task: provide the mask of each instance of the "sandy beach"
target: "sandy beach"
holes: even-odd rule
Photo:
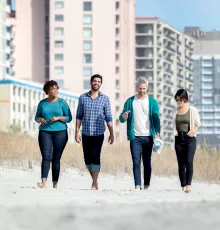
[[[0,168],[0,229],[2,230],[68,229],[124,229],[128,230],[133,229],[192,229],[199,228],[200,230],[207,229],[220,229],[220,223],[219,214],[220,208],[220,185],[194,182],[191,193],[187,194],[181,191],[177,177],[167,178],[152,176],[151,185],[150,189],[137,192],[133,190],[133,178],[129,176],[121,177],[117,177],[106,175],[101,175],[99,182],[99,191],[90,191],[91,180],[87,172],[82,172],[72,169],[67,169],[61,173],[59,185],[58,189],[52,189],[52,182],[48,181],[47,189],[41,189],[36,186],[39,181],[40,169],[24,170],[5,168]]]

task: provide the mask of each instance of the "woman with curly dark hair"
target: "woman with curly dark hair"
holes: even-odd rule
[[[64,99],[58,98],[58,93],[59,87],[56,81],[51,80],[46,82],[43,88],[44,92],[49,96],[47,98],[42,100],[39,102],[35,118],[36,122],[40,123],[39,130],[39,134],[38,138],[40,150],[42,155],[41,174],[42,181],[39,185],[40,188],[45,188],[48,175],[50,167],[50,162],[52,162],[52,174],[53,188],[57,188],[58,181],[60,172],[60,162],[62,154],[68,140],[67,125],[66,123],[72,122],[72,117],[71,112],[68,105]]]

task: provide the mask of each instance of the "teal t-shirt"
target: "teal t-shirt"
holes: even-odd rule
[[[59,99],[55,102],[50,102],[45,99],[41,100],[38,105],[36,114],[35,119],[36,122],[38,118],[41,117],[45,119],[47,123],[45,124],[41,124],[39,127],[40,130],[49,131],[59,131],[66,130],[67,128],[67,124],[65,123],[68,123],[72,121],[72,115],[69,107],[65,100],[58,98]],[[51,123],[50,120],[53,117],[59,117],[57,116],[61,116],[65,117],[66,121],[67,122],[57,121]]]

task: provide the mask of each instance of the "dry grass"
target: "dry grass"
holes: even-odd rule
[[[37,140],[28,136],[25,136],[6,133],[0,133],[0,164],[6,164],[11,167],[31,168],[33,163],[35,165],[40,165],[41,157],[38,145]],[[111,146],[104,146],[102,152],[102,173],[112,174],[118,176],[122,176],[126,174],[132,175],[132,164],[129,146],[129,142],[124,142],[126,143],[115,144]],[[203,148],[196,152],[194,164],[194,178],[198,180],[213,182],[218,182],[220,178],[220,172],[219,168],[220,162],[220,154],[211,152],[208,148]],[[165,148],[161,154],[153,153],[152,161],[153,173],[160,176],[168,176],[177,175],[177,163],[175,153],[173,149]],[[62,159],[62,168],[69,167],[77,168],[84,172],[85,168],[81,145],[76,145],[68,144],[64,152]]]

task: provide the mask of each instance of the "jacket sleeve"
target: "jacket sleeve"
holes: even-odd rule
[[[127,100],[124,104],[124,107],[122,112],[119,117],[119,121],[122,123],[125,123],[127,120],[122,117],[122,116],[125,112],[129,110],[128,107],[128,102]]]
[[[158,103],[155,99],[154,101],[153,110],[153,114],[152,112],[154,126],[156,133],[160,133],[160,123],[159,112],[159,108]]]

